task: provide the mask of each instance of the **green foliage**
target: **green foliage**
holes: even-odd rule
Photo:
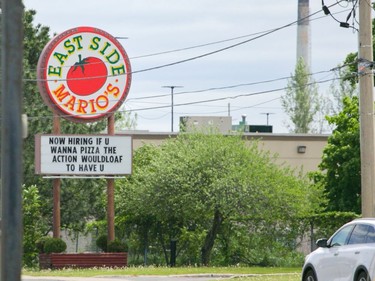
[[[329,123],[335,126],[333,133],[328,139],[328,143],[323,152],[323,158],[319,168],[322,172],[314,174],[314,179],[317,184],[324,186],[329,202],[327,206],[327,211],[337,211],[361,213],[361,192],[360,157],[359,110],[358,97],[351,98],[345,97],[343,101],[344,106],[342,111],[336,115],[331,117],[327,117]]]
[[[44,253],[44,246],[47,240],[51,239],[51,237],[49,236],[46,236],[39,238],[35,243],[37,250],[38,248],[38,253]]]
[[[126,129],[131,130],[135,130],[137,126],[137,114],[135,113],[133,117],[132,114],[133,113],[126,111],[120,111],[116,113],[116,119],[115,130],[118,131],[124,130]]]
[[[303,262],[303,255],[295,250],[296,246],[296,234],[292,228],[288,228],[271,226],[265,221],[258,220],[253,222],[253,227],[249,228],[249,224],[240,223],[236,225],[230,224],[225,224],[222,231],[218,237],[217,246],[213,254],[211,264],[215,266],[224,266],[230,264],[234,264],[244,266],[301,266]]]
[[[51,253],[61,253],[65,251],[67,247],[66,243],[60,238],[54,238],[50,237],[50,238],[44,240],[43,252],[48,254]]]
[[[358,73],[358,65],[357,61],[358,57],[358,53],[356,52],[354,53],[352,53],[348,54],[344,61],[344,65],[348,65],[347,66],[349,70],[349,73]],[[358,82],[358,75],[349,75],[344,79],[347,81],[349,81],[352,86],[356,85]]]
[[[353,76],[353,72],[350,72],[349,68],[341,66],[337,68],[335,74],[336,78],[332,83],[329,90],[330,101],[331,105],[330,106],[330,110],[331,114],[325,114],[328,115],[337,114],[343,110],[343,101],[344,97],[348,97],[352,98],[352,97],[357,95],[358,93],[357,89],[357,85],[349,82],[348,79]],[[357,75],[354,76],[357,77]]]
[[[106,235],[101,235],[97,238],[96,243],[97,247],[101,249],[104,252],[125,252],[129,249],[128,248],[127,244],[116,238],[114,241],[109,241],[108,243],[108,236]]]
[[[107,235],[101,235],[97,238],[96,243],[97,247],[101,249],[103,252],[107,252],[108,251],[108,247],[107,240],[108,240]]]
[[[134,243],[134,238],[130,239],[129,246],[137,245],[137,249],[130,248],[143,254],[149,248],[164,255],[165,263],[169,262],[169,249],[171,239],[177,239],[178,249],[178,256],[184,255],[183,262],[203,264],[226,252],[226,247],[221,248],[219,241],[241,241],[240,235],[235,240],[228,228],[238,233],[237,225],[243,226],[243,234],[260,230],[256,227],[261,220],[263,225],[284,225],[280,228],[264,229],[264,233],[272,233],[274,239],[280,235],[288,235],[288,243],[282,243],[286,247],[297,236],[296,232],[285,232],[286,226],[291,226],[299,217],[315,212],[320,205],[322,195],[321,190],[312,187],[307,179],[297,177],[295,172],[287,167],[281,167],[274,163],[274,157],[259,149],[256,140],[249,144],[239,136],[225,136],[217,134],[194,133],[196,134],[182,134],[158,146],[144,146],[135,152],[133,164],[134,168],[132,176],[117,183],[118,191],[116,197],[117,213],[128,232],[128,237],[138,237],[139,244]],[[233,265],[234,257],[223,255],[223,261]],[[251,245],[241,245],[238,249]]]
[[[22,194],[23,202],[23,212],[24,216],[23,221],[23,249],[24,253],[23,258],[23,264],[28,267],[32,267],[37,261],[38,252],[41,252],[36,241],[40,240],[46,230],[44,227],[43,219],[41,217],[41,205],[39,193],[36,186],[25,187],[24,185]]]
[[[314,117],[319,110],[320,106],[318,94],[315,84],[311,82],[311,77],[302,58],[300,58],[297,63],[294,74],[288,82],[288,86],[285,94],[281,98],[281,102],[284,110],[289,117],[292,124],[290,126],[291,132],[298,133],[307,133],[311,132]]]
[[[327,213],[317,214],[307,218],[308,223],[312,225],[312,226],[315,231],[315,239],[324,238],[328,238],[339,228],[346,223],[350,222],[354,219],[359,218],[358,214],[351,212],[325,212]]]
[[[118,239],[116,239],[113,241],[108,242],[108,246],[107,248],[108,252],[125,252],[127,251],[127,247],[126,243],[123,242]]]

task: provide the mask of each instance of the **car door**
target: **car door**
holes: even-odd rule
[[[329,239],[327,248],[321,249],[322,251],[316,261],[316,265],[317,279],[320,281],[342,281],[342,276],[341,272],[343,264],[343,256],[340,256],[340,248],[347,244],[351,233],[355,225],[353,224],[351,225],[347,225],[340,229]]]
[[[345,244],[338,248],[337,255],[337,262],[339,281],[353,281],[355,271],[362,262],[364,260],[363,256],[366,255],[366,243],[367,235],[369,231],[369,226],[364,224],[356,224],[351,233],[350,234],[349,238]]]

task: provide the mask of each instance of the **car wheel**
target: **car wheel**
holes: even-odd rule
[[[317,279],[313,271],[313,269],[312,271],[311,269],[307,271],[304,276],[303,281],[317,281]],[[358,279],[358,281],[363,281],[362,279]]]
[[[362,271],[358,276],[356,280],[357,281],[368,281],[368,278],[366,272]]]

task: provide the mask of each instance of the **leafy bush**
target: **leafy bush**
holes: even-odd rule
[[[115,241],[110,241],[108,244],[108,249],[107,247],[108,252],[126,252],[127,250],[127,245],[123,242],[117,239],[113,240]]]
[[[321,214],[315,215],[307,218],[309,224],[313,226],[315,234],[315,239],[312,240],[324,237],[329,237],[340,227],[344,224],[356,218],[361,217],[357,214],[352,212],[326,212]]]
[[[23,267],[32,267],[36,265],[38,260],[38,254],[43,252],[43,246],[40,247],[38,241],[45,235],[43,235],[46,231],[46,227],[45,221],[41,219],[42,209],[41,200],[38,189],[35,185],[27,186],[24,185],[22,189],[23,220]]]
[[[96,243],[97,247],[101,249],[103,252],[107,252],[108,248],[107,239],[107,235],[101,235],[97,238]]]
[[[51,239],[51,237],[47,236],[43,236],[45,237],[42,237],[36,241],[35,245],[38,251],[38,253],[44,253],[44,248],[45,242],[49,239]]]
[[[49,238],[48,240],[47,238],[44,244],[44,253],[50,254],[48,253],[61,253],[65,251],[67,247],[66,242],[59,238]]]

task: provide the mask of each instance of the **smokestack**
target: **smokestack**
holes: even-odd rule
[[[297,37],[297,62],[299,58],[303,58],[307,69],[309,72],[311,63],[310,58],[310,33],[309,20],[308,15],[309,17],[309,0],[298,0],[298,14]]]
[[[240,117],[242,117],[242,124],[245,125],[246,125],[246,117],[248,117],[244,114]]]

